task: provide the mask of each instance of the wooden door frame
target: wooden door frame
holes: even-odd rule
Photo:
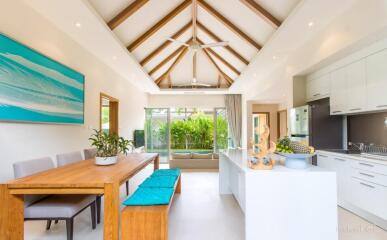
[[[254,117],[254,114],[263,114],[267,115],[268,122],[267,120],[267,123],[270,131],[270,126],[271,122],[270,115],[272,113],[268,112],[252,112],[252,117]],[[269,134],[268,144],[270,144],[271,138],[271,134]],[[253,122],[252,120],[253,129],[252,129],[254,133],[254,121],[252,118]],[[255,142],[255,139],[254,140]]]
[[[116,126],[112,127],[109,126],[109,134],[114,133],[118,134],[119,130],[119,100],[116,98],[112,97],[109,95],[101,92],[100,95],[100,100],[99,113],[100,111],[99,118],[99,125],[100,131],[102,128],[102,113],[103,99],[108,99],[109,101],[109,123],[112,115],[111,113],[117,112],[113,115],[117,117],[116,121]],[[113,105],[110,104],[114,103],[113,104]]]
[[[286,130],[288,133],[288,124],[287,119],[288,115],[287,111],[288,113],[287,109],[283,109],[285,110],[281,110],[277,112],[277,138],[280,139],[280,125],[281,123],[280,118],[280,114],[284,112],[285,112],[286,116]]]

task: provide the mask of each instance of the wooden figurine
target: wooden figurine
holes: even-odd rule
[[[252,149],[249,153],[251,159],[249,159],[249,167],[253,169],[260,170],[271,170],[275,164],[275,160],[271,159],[271,155],[275,152],[276,148],[276,144],[272,141],[270,141],[270,145],[268,144],[269,140],[270,131],[268,125],[263,125],[264,130],[260,137],[259,143],[257,144],[256,145],[253,139],[251,143],[252,145]],[[259,133],[260,130],[258,126],[255,130],[256,133]]]

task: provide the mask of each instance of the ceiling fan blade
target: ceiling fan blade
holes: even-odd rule
[[[168,41],[169,39],[169,41],[177,43],[184,46],[188,47],[191,46],[186,43],[172,38],[167,38]]]
[[[209,87],[212,85],[201,83],[193,83],[190,85],[195,86],[200,86]]]
[[[228,42],[218,42],[216,43],[212,43],[208,44],[200,45],[201,48],[206,48],[217,47],[221,47],[226,46],[230,43]]]

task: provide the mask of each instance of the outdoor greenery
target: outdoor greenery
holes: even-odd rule
[[[185,119],[173,119],[170,124],[170,138],[171,148],[173,151],[186,150],[194,151],[211,150],[214,148],[214,119],[213,115],[207,115],[202,112],[198,111],[193,113]],[[217,149],[223,149],[227,148],[228,136],[228,126],[226,118],[218,114],[216,125],[217,143]],[[154,121],[153,124],[158,124],[158,128],[153,128],[152,137],[157,138],[158,141],[166,144],[167,140],[168,123],[160,121],[156,123]]]
[[[97,148],[97,157],[109,157],[116,156],[120,153],[126,154],[129,150],[129,147],[133,148],[133,144],[132,141],[123,138],[114,133],[112,134],[107,133],[103,131],[94,129],[94,133],[92,135],[89,139],[91,141],[91,145]]]

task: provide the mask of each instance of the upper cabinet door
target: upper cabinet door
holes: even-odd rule
[[[337,115],[345,113],[347,108],[347,69],[345,68],[341,68],[337,70],[336,70],[331,73],[331,81],[330,102],[330,111],[331,115]]]
[[[366,58],[366,78],[367,86],[368,106],[368,110],[380,110],[387,109],[387,50],[383,50]]]
[[[366,66],[364,58],[362,60],[355,62],[351,64],[346,67],[347,73],[347,110],[346,108],[347,113],[353,113],[365,111],[367,108],[367,89],[365,71]]]
[[[327,74],[320,77],[313,79],[308,79],[306,83],[307,101],[312,101],[324,98],[329,96],[330,90],[329,92],[330,76],[331,75]]]

